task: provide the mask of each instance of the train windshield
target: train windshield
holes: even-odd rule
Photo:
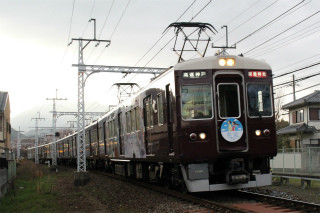
[[[238,84],[230,83],[222,83],[218,85],[219,103],[219,114],[221,118],[234,117],[240,117],[240,113],[239,94],[238,96],[239,92]]]
[[[272,116],[272,115],[271,92],[269,84],[248,84],[247,88],[248,100],[248,104],[249,116]]]
[[[184,120],[199,119],[203,119],[212,118],[212,90],[210,85],[185,85],[181,87],[182,112],[182,117]]]

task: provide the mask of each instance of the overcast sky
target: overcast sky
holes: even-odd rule
[[[46,98],[53,98],[58,88],[58,98],[67,98],[67,101],[57,103],[57,109],[62,105],[74,106],[74,111],[77,111],[77,68],[71,66],[78,63],[78,44],[75,40],[70,46],[66,45],[74,38],[93,38],[93,22],[87,22],[92,18],[96,18],[96,35],[97,39],[111,40],[111,45],[106,48],[102,43],[97,47],[93,44],[88,45],[84,52],[84,64],[130,66],[167,67],[175,65],[178,58],[172,50],[173,42],[166,45],[174,35],[173,28],[163,34],[169,24],[177,21],[184,22],[192,21],[210,23],[219,31],[217,35],[210,34],[214,45],[225,45],[225,29],[221,29],[221,25],[228,25],[229,33],[229,44],[233,44],[248,36],[248,38],[237,44],[237,50],[229,50],[229,54],[235,54],[246,53],[245,56],[265,61],[271,65],[275,75],[287,72],[319,61],[320,23],[320,1],[282,0],[247,0],[243,1],[235,0],[165,0],[91,0],[0,0],[0,53],[1,69],[0,90],[9,92],[10,98],[12,119],[30,109],[50,111],[53,109],[44,107],[51,104]],[[116,88],[111,85],[118,82],[136,82],[140,84],[145,84],[151,76],[129,75],[124,79],[122,74],[105,73],[92,75],[88,80],[85,89],[86,111],[99,111],[107,105],[117,103]],[[306,81],[301,82],[295,90],[299,90],[319,82],[320,77],[316,76]],[[295,74],[297,78],[319,72],[319,66]],[[282,14],[297,4],[300,4],[285,15],[250,36],[250,34]],[[297,94],[297,98],[320,88],[316,86]],[[282,78],[275,79],[275,84],[287,81],[292,78],[292,74]],[[282,90],[283,94],[292,92],[292,88],[288,87]],[[292,101],[292,95],[284,97],[284,103]],[[216,50],[209,47],[207,55],[213,55]],[[187,58],[199,57],[193,53],[185,56]]]

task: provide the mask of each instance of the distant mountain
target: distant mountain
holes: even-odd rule
[[[36,122],[34,118],[39,117],[38,113],[40,110],[40,117],[45,119],[43,120],[38,120],[39,135],[51,134],[52,120],[52,103],[46,103],[38,108],[34,108],[23,112],[11,118],[11,125],[13,130],[18,130],[20,126],[20,131],[24,131],[23,134],[26,137],[35,136],[35,124]],[[67,121],[77,121],[77,117],[72,115],[59,115],[57,121],[57,125],[56,123],[57,128],[61,127],[70,128],[71,122]],[[76,102],[74,106],[70,105],[60,105],[57,108],[57,112],[77,112]],[[107,108],[100,105],[99,109],[95,110],[101,112],[105,112]],[[87,105],[95,105],[99,106],[99,104],[89,103]],[[74,129],[78,125],[74,122]],[[93,120],[98,118],[94,117]]]
[[[17,140],[18,136],[18,134],[17,130],[16,130],[13,128],[11,128],[11,141],[13,141]],[[24,134],[22,133],[24,132],[20,132],[20,138],[26,138],[28,137]]]

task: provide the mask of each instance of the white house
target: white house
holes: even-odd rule
[[[317,90],[312,93],[299,99],[287,104],[282,106],[282,109],[289,110],[289,123],[290,125],[284,128],[277,131],[277,135],[288,135],[290,142],[291,148],[320,147],[320,90]]]

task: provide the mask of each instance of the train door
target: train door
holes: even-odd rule
[[[144,124],[145,130],[144,138],[145,136],[145,144],[146,154],[151,154],[152,152],[152,140],[151,136],[153,127],[153,119],[152,102],[152,98],[150,95],[143,100]]]
[[[119,136],[118,139],[120,151],[120,155],[123,155],[124,151],[123,153],[123,144],[122,144],[123,142],[122,137],[123,137],[122,128],[122,120],[121,122],[122,116],[122,112],[118,113],[118,132]]]
[[[166,103],[167,119],[167,123],[168,137],[169,147],[169,151],[171,154],[174,150],[173,149],[173,137],[172,122],[171,109],[171,105],[170,88],[170,84],[169,84],[167,85],[166,86]]]
[[[248,148],[246,133],[246,119],[245,112],[246,114],[245,105],[244,90],[243,86],[244,84],[243,80],[244,78],[242,74],[235,72],[230,71],[227,75],[225,72],[217,72],[214,76],[214,80],[216,99],[215,98],[216,111],[215,120],[217,127],[216,129],[217,133],[217,147],[218,151],[222,152],[229,151],[246,151]]]

